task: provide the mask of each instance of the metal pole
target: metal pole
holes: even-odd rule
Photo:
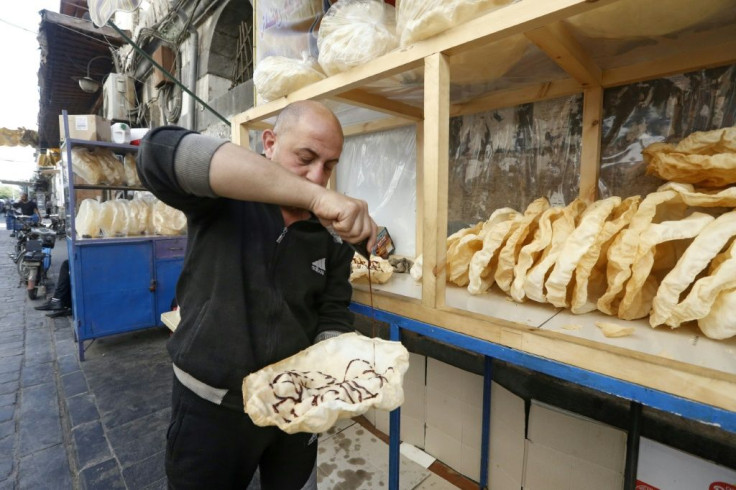
[[[624,485],[624,490],[634,490],[636,486],[639,453],[640,433],[642,407],[641,403],[635,402],[630,402],[630,420],[627,441],[626,462],[625,466]]]
[[[390,412],[389,441],[389,490],[399,490],[400,459],[400,407]],[[390,328],[390,340],[395,341],[400,341],[400,329],[399,325],[395,323],[391,323]]]
[[[216,111],[185,86],[181,82],[158,63],[147,53],[142,49],[133,41],[124,34],[112,21],[108,21],[108,24],[119,34],[140,54],[153,64],[156,68],[160,70],[185,92],[191,96],[198,102],[229,126],[231,126],[230,121]]]
[[[484,356],[483,394],[482,419],[481,459],[480,464],[480,488],[485,489],[489,488],[489,473],[490,433],[491,398],[493,358],[489,356]]]

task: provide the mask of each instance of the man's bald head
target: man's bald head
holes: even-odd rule
[[[334,126],[334,130],[340,134],[341,138],[344,138],[342,131],[342,127],[339,121],[332,111],[327,106],[320,102],[311,100],[295,101],[286,107],[278,114],[273,130],[277,134],[282,134],[290,131],[301,121],[308,116],[313,116],[328,122]]]

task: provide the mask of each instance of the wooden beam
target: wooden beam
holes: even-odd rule
[[[343,128],[343,133],[346,137],[355,135],[383,131],[416,124],[418,124],[413,121],[398,117],[391,117],[348,126]]]
[[[716,67],[736,63],[736,40],[724,44],[683,52],[662,58],[606,70],[602,73],[602,86],[607,87],[618,86],[696,70]]]
[[[600,168],[601,148],[601,125],[603,114],[603,87],[591,87],[584,91],[580,164],[579,197],[589,204],[596,200]]]
[[[446,55],[436,53],[425,58],[425,80],[424,99],[425,112],[423,150],[423,178],[424,202],[417,205],[424,207],[423,224],[423,256],[422,302],[425,306],[432,307],[443,306],[445,301],[447,218],[448,194],[449,152],[450,66]]]
[[[418,121],[423,119],[423,109],[418,107],[407,104],[361,90],[354,89],[349,91],[334,95],[330,98],[352,105],[369,109],[387,114],[393,116],[402,117],[414,121]]]
[[[569,79],[533,84],[519,88],[504,90],[485,95],[461,104],[453,104],[451,108],[451,117],[488,111],[508,107],[512,107],[522,104],[551,99],[576,94],[582,92],[582,86],[575,80]]]
[[[232,123],[243,124],[253,120],[260,120],[273,116],[291,102],[298,100],[324,98],[367,85],[374,81],[390,77],[409,70],[422,67],[424,58],[438,52],[444,52],[451,54],[487,44],[493,41],[515,34],[523,33],[582,12],[609,4],[618,0],[598,0],[594,2],[587,0],[525,0],[487,13],[426,40],[421,41],[402,49],[394,51],[342,73],[334,75],[298,90],[286,96],[253,108],[234,117]]]
[[[526,33],[526,37],[536,45],[573,78],[585,87],[601,85],[601,70],[577,41],[561,21],[553,23],[533,30]]]
[[[416,170],[416,202],[415,206],[416,210],[416,223],[415,238],[416,242],[414,256],[415,257],[423,252],[424,222],[424,183],[425,179],[424,174],[424,122],[419,122],[416,126],[416,162],[415,166]]]

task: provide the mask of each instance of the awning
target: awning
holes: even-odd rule
[[[41,52],[41,60],[38,75],[40,96],[38,124],[39,145],[40,149],[58,147],[60,139],[58,118],[64,108],[71,114],[96,114],[102,105],[102,90],[92,94],[82,91],[79,86],[78,79],[86,75],[88,62],[93,58],[103,56],[90,65],[90,76],[101,83],[105,75],[114,71],[110,48],[118,48],[126,42],[110,27],[96,28],[91,21],[43,10],[41,16],[38,39]]]

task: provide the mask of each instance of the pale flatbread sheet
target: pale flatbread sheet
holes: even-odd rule
[[[736,289],[730,289],[721,291],[712,305],[708,314],[704,317],[698,320],[698,325],[700,329],[707,337],[718,340],[731,338],[736,335],[736,301]]]
[[[650,224],[642,235],[635,258],[632,264],[632,275],[625,287],[625,293],[620,303],[617,316],[622,319],[631,320],[645,317],[649,314],[655,294],[659,285],[659,279],[654,272],[657,247],[664,243],[676,240],[691,239],[696,236],[709,224],[715,219],[711,215],[697,212],[681,220]]]
[[[686,208],[677,192],[669,189],[655,192],[647,195],[641,202],[629,226],[616,236],[615,240],[608,250],[607,279],[608,285],[606,291],[597,302],[597,306],[600,311],[610,315],[616,315],[624,286],[631,274],[631,265],[634,261],[641,235],[651,222],[659,222],[670,219],[678,219],[684,216]]]
[[[728,242],[736,233],[736,210],[723,214],[707,225],[698,235],[684,252],[670,272],[663,279],[652,302],[652,309],[649,320],[652,327],[665,323],[674,327],[674,320],[670,320],[673,309],[679,302],[680,296],[693,282],[699,273],[707,268],[712,259],[717,256]]]
[[[477,295],[487,291],[494,283],[495,268],[498,260],[498,253],[508,237],[522,219],[522,214],[510,208],[501,208],[493,212],[487,223],[487,231],[484,237],[482,248],[473,255],[469,267],[469,281],[467,289],[469,293]]]
[[[338,419],[351,418],[364,413],[369,409],[392,410],[400,406],[404,401],[403,378],[409,366],[409,353],[400,342],[371,338],[354,333],[347,333],[320,342],[292,356],[249,375],[244,379],[242,390],[245,411],[257,426],[276,426],[288,434],[299,432],[320,433],[332,427]]]
[[[520,302],[524,301],[525,295],[523,287],[526,280],[527,272],[533,265],[549,244],[552,238],[552,221],[562,215],[564,208],[558,207],[551,207],[543,212],[539,219],[537,228],[531,241],[522,247],[515,265],[513,271],[514,278],[509,292],[511,296],[515,301]]]
[[[514,268],[519,252],[524,245],[527,237],[533,232],[542,213],[549,208],[549,202],[545,197],[541,197],[530,203],[518,225],[509,237],[499,253],[499,258],[495,273],[495,280],[500,289],[508,293],[510,289],[513,278]]]
[[[574,230],[582,213],[586,210],[587,205],[584,201],[578,198],[565,207],[562,214],[552,222],[552,237],[549,246],[545,249],[537,263],[528,271],[524,284],[524,290],[526,297],[538,302],[546,302],[546,292],[544,286],[546,280],[549,272],[553,267],[568,237]]]
[[[698,320],[708,315],[714,302],[721,291],[736,288],[736,240],[729,247],[727,252],[730,258],[723,261],[710,275],[700,278],[694,283],[686,298],[668,310],[667,318],[662,322],[659,317],[650,316],[650,326],[655,326],[664,323],[673,328],[679,327],[681,323],[693,320]]]
[[[573,296],[571,302],[571,311],[576,314],[588,313],[596,309],[596,301],[606,290],[606,254],[615,236],[630,223],[632,217],[636,211],[641,200],[640,196],[632,196],[625,199],[614,210],[598,235],[595,242],[578,262],[575,271]]]
[[[614,196],[605,199],[593,202],[585,211],[574,231],[569,235],[562,248],[551,272],[545,284],[547,301],[557,307],[568,307],[572,291],[568,286],[573,277],[576,266],[581,258],[595,242],[598,235],[602,230],[604,222],[611,213],[621,202],[621,197]]]

